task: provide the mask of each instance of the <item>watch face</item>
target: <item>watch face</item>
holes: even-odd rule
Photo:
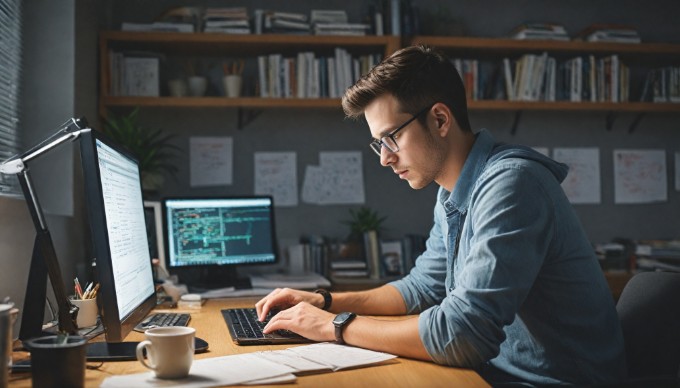
[[[334,318],[333,323],[335,325],[341,325],[347,321],[347,320],[352,318],[355,314],[350,312],[343,312],[339,314]]]

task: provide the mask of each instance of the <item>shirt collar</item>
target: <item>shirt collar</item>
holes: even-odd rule
[[[439,194],[439,199],[447,211],[455,209],[462,213],[466,211],[473,186],[482,172],[495,144],[494,137],[485,129],[483,129],[475,135],[476,138],[461,171],[461,173],[455,185],[453,192],[450,192],[442,187]]]

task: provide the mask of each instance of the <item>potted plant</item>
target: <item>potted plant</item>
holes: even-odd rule
[[[382,228],[382,224],[387,217],[380,217],[377,212],[367,207],[362,207],[357,210],[353,209],[349,209],[350,216],[350,220],[343,222],[350,226],[350,233],[347,240],[354,241],[362,241],[364,233],[372,231],[379,232]]]
[[[164,182],[166,175],[175,177],[179,169],[171,162],[177,155],[178,147],[170,142],[175,136],[171,134],[164,134],[162,129],[150,129],[138,124],[138,114],[139,108],[135,108],[132,112],[127,115],[119,116],[111,115],[105,120],[104,133],[117,143],[125,147],[138,159],[139,163],[143,190],[150,192],[158,191]]]

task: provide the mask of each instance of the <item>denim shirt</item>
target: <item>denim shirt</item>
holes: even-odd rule
[[[428,353],[436,363],[460,367],[475,368],[487,363],[507,373],[536,384],[578,384],[617,381],[626,377],[625,359],[622,332],[612,297],[593,250],[560,184],[567,174],[568,168],[526,147],[497,145],[490,133],[483,129],[477,136],[452,193],[440,187],[434,213],[434,224],[423,253],[408,276],[391,284],[399,290],[410,314],[419,313],[419,335]]]

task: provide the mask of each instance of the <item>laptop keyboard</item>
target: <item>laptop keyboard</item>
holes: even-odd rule
[[[227,324],[231,326],[232,330],[232,334],[236,334],[235,340],[250,339],[277,339],[282,337],[292,339],[302,339],[304,338],[293,332],[286,330],[279,330],[269,334],[265,334],[261,331],[266,325],[271,317],[277,312],[270,312],[264,322],[258,321],[256,310],[255,308],[241,308],[239,309],[226,309],[221,311]]]
[[[134,330],[143,332],[148,329],[156,327],[179,326],[187,326],[190,319],[190,314],[184,313],[156,313],[146,318],[135,327]]]

